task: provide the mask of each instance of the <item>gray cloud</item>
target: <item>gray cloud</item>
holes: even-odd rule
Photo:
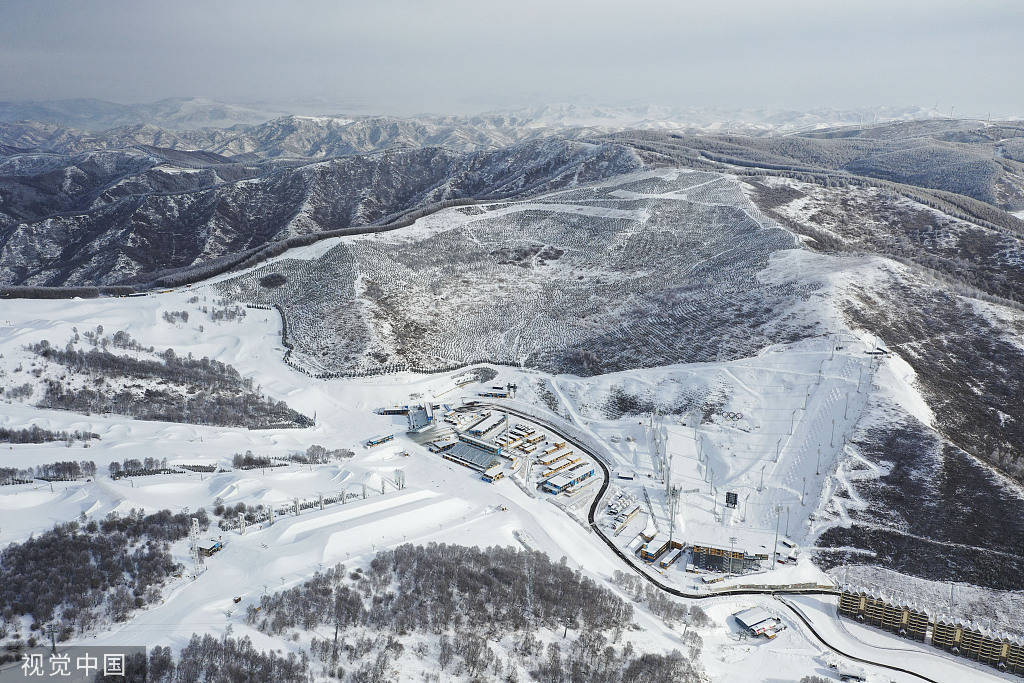
[[[317,101],[400,112],[476,110],[496,106],[565,100],[731,107],[847,107],[884,104],[956,107],[959,113],[1024,113],[1021,38],[1024,34],[1024,7],[1020,3],[927,1],[829,3],[804,1],[662,2],[498,2],[383,0],[376,2],[191,1],[157,2],[113,0],[68,1],[5,2],[0,9],[0,99],[102,98],[128,102],[197,94],[218,99],[283,103]]]

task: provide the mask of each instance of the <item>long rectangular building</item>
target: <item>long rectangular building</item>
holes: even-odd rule
[[[503,463],[494,453],[479,449],[467,443],[457,443],[447,450],[441,453],[443,458],[457,463],[479,472],[484,472],[497,465]]]
[[[578,456],[568,456],[556,462],[547,470],[541,475],[541,478],[548,479],[558,474],[559,473],[572,468],[582,462],[582,458]]]
[[[493,431],[503,426],[507,422],[507,417],[502,414],[492,415],[487,419],[476,424],[467,429],[468,433],[473,436],[484,436]]]
[[[573,451],[570,449],[556,449],[553,450],[545,449],[540,456],[537,457],[537,463],[544,465],[551,465],[563,458],[572,455]]]
[[[497,455],[501,454],[503,450],[501,446],[466,434],[459,434],[459,439],[462,441],[480,449],[488,451]]]
[[[542,487],[545,491],[556,494],[560,493],[566,489],[594,476],[595,470],[593,464],[588,464],[582,467],[574,468],[573,470],[556,475],[543,483]]]
[[[733,549],[718,547],[708,544],[693,544],[692,549],[693,564],[703,569],[718,571],[738,571],[743,572],[758,568],[761,562],[767,560],[768,556],[763,553],[750,554],[741,549]]]
[[[385,443],[390,441],[394,439],[394,434],[382,434],[377,436],[372,437],[366,441],[366,448],[374,447]]]

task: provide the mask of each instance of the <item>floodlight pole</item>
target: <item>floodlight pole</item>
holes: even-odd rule
[[[46,634],[50,636],[51,640],[51,654],[56,654],[55,636],[58,632],[58,626],[56,623],[52,623],[46,626]]]
[[[760,480],[759,485],[757,491],[760,492],[763,490],[763,480],[764,472],[767,463],[765,463],[762,467],[760,474]]]
[[[772,567],[774,571],[777,567],[777,554],[778,534],[781,517],[781,513],[782,505],[776,505],[775,509],[777,513],[777,521],[775,533],[775,541],[773,546]]]

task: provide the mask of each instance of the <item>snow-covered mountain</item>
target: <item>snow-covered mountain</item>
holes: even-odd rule
[[[847,125],[941,118],[942,114],[935,109],[918,107],[866,107],[855,109],[819,108],[807,110],[785,109],[742,109],[665,106],[647,104],[631,106],[612,106],[560,103],[532,106],[494,112],[490,116],[509,116],[534,127],[559,128],[589,128],[609,131],[635,128],[640,129],[720,133],[726,132],[753,135],[793,133]]]
[[[27,154],[0,160],[0,280],[5,284],[109,284],[127,281],[146,281],[156,273],[200,264],[288,237],[374,223],[405,211],[447,200],[484,197],[512,197],[581,183],[636,169],[643,165],[634,151],[626,146],[548,139],[514,145],[490,152],[462,153],[434,146],[369,155],[340,157],[320,162],[242,164],[208,152],[184,153],[153,148],[90,152],[69,156]]]
[[[783,133],[844,125],[937,118],[948,115],[933,108],[880,106],[851,109],[821,108],[806,110],[791,109],[672,106],[649,104],[615,106],[579,103],[551,103],[494,110],[476,115],[449,116],[425,114],[411,118],[439,123],[471,125],[484,121],[500,125],[511,125],[560,130],[583,127],[610,130],[637,128],[680,130],[699,130],[712,132]],[[230,127],[236,125],[254,125],[292,114],[303,114],[306,119],[353,119],[366,117],[365,113],[352,111],[345,105],[304,105],[297,110],[284,105],[252,105],[229,103],[201,97],[170,98],[150,103],[123,104],[93,99],[0,102],[0,122],[35,121],[92,131],[149,124],[173,130],[189,130],[205,127]]]
[[[75,565],[55,521],[82,519],[86,533],[73,540],[97,551],[113,510],[207,507],[219,518],[229,544],[194,581],[170,583],[171,558],[188,563],[185,515],[173,519],[165,573],[144,577],[141,602],[122,589],[77,591],[62,584],[50,602],[81,609],[67,635],[117,643],[106,613],[160,642],[179,643],[203,609],[218,638],[229,628],[269,646],[283,637],[301,653],[321,620],[286,623],[285,611],[323,595],[349,596],[400,554],[374,552],[409,542],[520,546],[567,558],[561,574],[608,582],[633,599],[640,628],[609,635],[676,645],[680,622],[690,635],[689,657],[724,679],[748,675],[752,657],[774,657],[785,646],[788,678],[822,670],[820,640],[891,671],[909,667],[934,680],[985,680],[985,670],[878,630],[857,641],[858,623],[836,624],[834,597],[713,594],[740,585],[772,590],[869,577],[873,589],[945,595],[949,582],[971,583],[972,602],[949,606],[954,615],[1021,637],[1024,630],[1012,608],[978,610],[1019,588],[1024,567],[1024,404],[1024,224],[1005,210],[1021,207],[1024,128],[1018,124],[934,119],[822,128],[812,119],[781,115],[776,124],[814,129],[780,136],[674,129],[675,112],[558,108],[471,117],[281,117],[253,126],[176,130],[144,124],[93,132],[29,122],[4,125],[0,151],[0,284],[105,284],[180,277],[189,287],[150,287],[143,297],[7,301],[0,316],[0,426],[17,435],[40,423],[54,441],[11,449],[6,476],[25,482],[84,438],[101,472],[90,481],[12,483],[0,507],[20,512],[3,525],[5,586],[38,596],[41,552]],[[520,387],[502,409],[525,411],[550,440],[563,438],[609,468],[607,481],[566,498],[540,495],[527,452],[493,485],[422,447],[401,416],[373,414],[373,408],[439,399],[454,406],[494,393],[490,385]],[[736,542],[769,556],[773,535],[784,539],[786,565],[706,583],[685,565],[641,565],[631,544],[651,528],[674,529],[687,544]],[[787,629],[758,649],[724,623],[753,603],[784,612]],[[612,554],[596,532],[611,526],[600,497],[631,500],[638,514]],[[433,648],[407,628],[402,667],[434,666]],[[666,584],[709,597],[709,618],[667,597]],[[34,597],[10,612],[19,641],[39,609]],[[316,567],[345,561],[348,569],[305,583]],[[114,474],[137,456],[146,470],[126,481]],[[492,646],[521,653],[519,630]],[[391,230],[327,232],[388,223],[409,211]],[[396,443],[364,449],[367,438],[383,431]],[[561,643],[571,625],[559,631],[532,630]],[[247,514],[253,525],[246,535],[232,525]],[[660,433],[673,460],[658,460]]]

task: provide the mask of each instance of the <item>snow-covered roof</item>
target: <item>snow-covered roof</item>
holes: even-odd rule
[[[496,463],[500,463],[498,457],[491,453],[465,443],[458,443],[448,450],[449,454],[474,465],[484,470]]]
[[[753,629],[764,621],[772,620],[775,618],[768,611],[761,607],[752,607],[734,614],[733,616],[741,626],[749,629]]]

